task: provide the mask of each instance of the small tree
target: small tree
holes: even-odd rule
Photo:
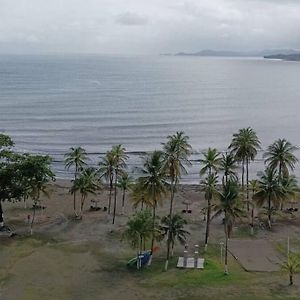
[[[134,183],[133,178],[129,176],[125,171],[119,179],[118,184],[119,182],[119,187],[121,188],[123,192],[122,199],[122,214],[124,214],[125,206],[125,204],[126,192],[132,188]]]
[[[153,230],[152,223],[152,216],[150,210],[146,209],[138,212],[129,219],[126,226],[126,229],[123,236],[137,252],[137,269],[140,269],[141,265],[140,256],[143,250],[143,245],[151,238]]]
[[[80,175],[77,179],[73,181],[73,185],[70,190],[72,194],[78,191],[81,195],[80,208],[79,215],[79,219],[82,219],[84,204],[89,194],[91,194],[95,195],[96,191],[100,189],[100,183],[97,177],[97,173],[95,169],[90,167],[85,169],[84,169]]]
[[[289,284],[292,285],[294,284],[293,279],[294,274],[295,274],[300,271],[300,257],[294,254],[289,254],[288,258],[286,262],[282,264],[282,267],[283,271],[288,272],[289,276]]]
[[[33,227],[35,219],[36,211],[37,206],[40,201],[40,196],[42,193],[48,196],[47,188],[47,184],[52,180],[53,181],[55,180],[55,176],[51,169],[51,165],[52,159],[48,156],[32,155],[28,155],[26,159],[27,172],[26,173],[28,178],[29,186],[29,194],[33,201],[33,215],[31,219],[30,232],[32,236],[33,232]]]
[[[74,169],[74,182],[77,179],[82,169],[86,166],[86,162],[88,158],[87,154],[85,149],[81,147],[70,147],[69,152],[65,154],[65,165],[66,169],[70,169],[72,166]],[[74,214],[76,218],[78,215],[76,209],[76,192],[74,192],[73,195],[73,204]]]
[[[182,245],[186,244],[187,235],[191,234],[187,231],[183,229],[187,223],[187,221],[177,214],[174,214],[170,219],[170,216],[166,216],[161,219],[161,223],[160,227],[161,233],[161,237],[162,239],[166,238],[167,240],[167,245],[168,243],[171,247],[171,256],[173,256],[174,252],[174,248],[176,240]]]

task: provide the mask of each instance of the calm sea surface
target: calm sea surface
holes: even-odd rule
[[[91,154],[92,164],[114,144],[123,143],[130,155],[129,165],[131,169],[140,163],[140,152],[159,149],[168,135],[183,130],[189,137],[194,149],[192,159],[194,164],[184,181],[191,183],[198,182],[199,165],[196,160],[200,157],[199,153],[210,146],[224,151],[229,144],[232,134],[240,128],[250,126],[256,130],[265,148],[277,138],[285,137],[296,145],[300,145],[300,63],[258,59],[231,58],[169,57],[163,56],[151,57],[67,56],[0,56],[0,131],[12,136],[19,151],[28,151],[51,154],[54,158],[54,168],[59,178],[68,176],[63,166],[63,154],[72,146],[79,145],[84,146]],[[264,166],[259,156],[250,169],[253,177]],[[300,167],[297,165],[296,174],[300,178]],[[300,160],[300,149],[295,153]]]

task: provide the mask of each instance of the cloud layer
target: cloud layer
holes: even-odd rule
[[[231,50],[253,50],[269,48],[300,48],[300,0],[188,0],[184,1],[176,0],[65,0],[0,0],[0,52],[5,53],[35,53],[52,52],[115,53],[136,54],[184,51],[195,51],[208,48]]]

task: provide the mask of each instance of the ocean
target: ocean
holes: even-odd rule
[[[277,138],[285,138],[296,145],[300,145],[300,119],[299,115],[300,101],[300,63],[256,58],[220,58],[198,57],[150,56],[123,57],[90,55],[66,55],[20,56],[0,55],[0,132],[8,134],[15,140],[17,151],[49,154],[54,158],[53,166],[58,178],[68,178],[71,174],[64,169],[63,154],[72,146],[83,146],[90,153],[91,164],[95,165],[112,145],[123,144],[130,156],[128,164],[130,170],[139,165],[141,156],[144,152],[160,149],[167,136],[178,131],[184,131],[190,138],[194,150],[191,159],[193,163],[188,175],[183,177],[182,182],[192,184],[199,182],[199,160],[202,151],[210,147],[215,147],[221,151],[225,151],[230,142],[232,134],[242,127],[253,127],[261,140],[264,149]],[[251,164],[250,171],[253,179],[264,166],[260,152],[257,160]],[[298,164],[295,173],[300,178],[300,168]],[[300,150],[296,150],[296,155],[300,160]]]

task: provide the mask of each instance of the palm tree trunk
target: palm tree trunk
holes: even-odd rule
[[[152,232],[151,249],[150,256],[148,264],[150,266],[152,262],[153,251],[154,247],[155,235],[155,227],[156,211],[156,200],[154,200],[153,211],[152,228]]]
[[[173,211],[173,205],[175,190],[176,183],[177,179],[176,178],[174,183],[174,179],[172,179],[171,184],[171,200],[170,205],[169,218],[171,219]],[[165,271],[169,270],[168,269],[169,260],[170,254],[170,228],[169,231],[167,241],[167,253],[165,265]]]
[[[271,228],[271,198],[269,195],[268,200],[268,224],[270,230]]]
[[[113,178],[114,177],[110,176],[110,181],[109,185],[110,189],[109,194],[108,209],[108,214],[110,214],[111,210],[111,199],[112,195],[113,183]]]
[[[205,246],[204,250],[205,252],[207,251],[209,235],[210,223],[211,207],[211,199],[209,196],[208,199],[207,214],[206,227],[205,242]]]
[[[82,218],[83,214],[83,209],[85,200],[85,196],[83,195],[82,194],[80,205],[80,215],[79,213],[80,220]]]
[[[225,229],[224,227],[225,231],[225,245],[224,262],[224,274],[227,275],[228,275],[228,232],[227,219],[226,210],[225,212],[225,224],[224,222]]]
[[[242,190],[244,193],[244,173],[245,173],[244,169],[245,163],[245,159],[243,159],[242,162]]]
[[[249,213],[249,204],[248,199],[249,201],[249,189],[248,191],[249,185],[249,160],[247,156],[246,161],[246,192],[247,206],[247,210]]]
[[[225,253],[224,268],[224,274],[227,275],[229,274],[228,269],[228,234],[226,231],[225,247]]]
[[[251,214],[251,235],[254,235],[254,208],[252,205]]]
[[[2,206],[2,202],[0,199],[0,228],[4,226],[3,211]]]
[[[126,191],[124,188],[123,190],[122,205],[122,216],[124,214],[125,200],[125,195]]]
[[[290,285],[293,285],[293,275],[291,272],[289,275]]]
[[[112,225],[113,224],[115,224],[116,209],[117,203],[117,169],[115,172],[115,185],[114,200],[113,215]]]
[[[34,201],[33,211],[33,215],[30,226],[30,234],[33,235],[33,225],[35,220],[36,210],[37,201]]]
[[[77,217],[78,215],[76,211],[76,191],[74,191],[73,198],[73,204],[74,216]],[[77,178],[78,170],[78,166],[76,163],[75,169],[74,180],[78,179]]]

